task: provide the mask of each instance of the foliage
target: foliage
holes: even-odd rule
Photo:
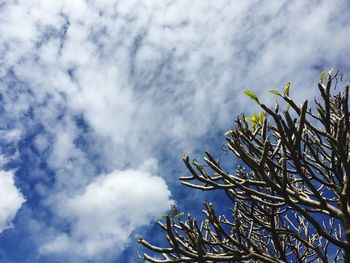
[[[349,99],[349,85],[345,86],[342,92],[331,94],[332,83],[337,78],[330,71],[327,76],[323,72],[318,83],[321,99],[315,99],[315,106],[311,109],[307,100],[299,107],[289,96],[290,83],[285,86],[283,92],[271,91],[290,105],[290,110],[280,111],[278,106],[272,109],[261,103],[255,93],[251,91],[245,93],[261,107],[262,114],[254,114],[251,118],[237,117],[235,128],[225,133],[228,149],[244,163],[244,167],[239,165],[234,173],[225,170],[210,153],[205,152],[204,165],[195,160],[191,163],[188,156],[184,156],[183,160],[191,176],[179,178],[182,184],[192,188],[207,191],[219,190],[225,193],[232,204],[232,215],[217,215],[212,204],[205,202],[204,207],[205,220],[200,223],[189,214],[186,219],[180,216],[167,215],[159,223],[167,238],[168,247],[158,247],[140,238],[140,243],[157,255],[142,255],[147,262],[330,262],[350,262],[350,127],[348,103]]]

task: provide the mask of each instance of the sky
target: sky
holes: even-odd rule
[[[70,263],[117,262],[136,262],[137,238],[142,234],[146,239],[161,240],[161,233],[154,223],[175,203],[185,210],[200,212],[203,198],[221,200],[219,195],[207,195],[181,187],[177,178],[187,173],[180,156],[187,152],[191,157],[200,159],[204,150],[210,150],[214,156],[227,158],[220,147],[225,141],[223,134],[232,127],[234,118],[243,112],[249,114],[259,109],[243,94],[243,90],[254,90],[267,105],[275,101],[268,93],[268,89],[281,89],[288,81],[292,82],[291,96],[298,102],[314,96],[318,90],[316,84],[321,71],[333,68],[344,73],[344,78],[349,80],[350,58],[350,2],[345,0],[319,1],[195,0],[130,0],[126,1],[98,0],[10,0],[0,2],[0,261],[6,263],[66,262]]]

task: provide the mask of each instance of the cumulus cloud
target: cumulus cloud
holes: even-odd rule
[[[17,212],[25,201],[25,199],[21,193],[17,188],[14,182],[14,176],[13,172],[0,171],[0,233],[6,229],[12,227],[12,223],[11,222],[14,218]]]
[[[170,202],[170,193],[164,180],[160,177],[152,174],[146,170],[137,170],[129,169],[122,171],[116,170],[109,174],[98,176],[89,184],[83,192],[63,201],[57,208],[61,217],[66,218],[70,223],[70,229],[69,233],[60,233],[52,240],[42,246],[40,250],[42,254],[58,253],[71,254],[80,256],[84,258],[90,258],[103,255],[112,251],[119,252],[127,244],[131,234],[139,227],[150,223],[150,221],[159,218],[160,214],[169,208]]]

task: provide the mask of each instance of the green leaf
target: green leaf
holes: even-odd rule
[[[256,101],[257,102],[259,102],[257,95],[252,91],[248,90],[248,91],[243,92],[252,99]]]
[[[226,132],[225,131],[224,136],[226,136],[234,132],[234,130],[230,130]]]
[[[254,113],[252,118],[254,123],[256,124],[260,124],[259,123],[260,118],[258,114]]]
[[[266,117],[265,116],[264,112],[260,112],[259,116],[260,114],[260,119],[259,122],[260,120],[260,125],[263,125],[264,122]]]
[[[257,123],[258,121],[258,117],[257,116],[259,115],[255,115],[254,117],[254,114],[251,118],[247,117],[246,116],[245,120],[250,122],[253,123]]]
[[[248,122],[250,122],[252,126],[253,129],[255,129],[257,123],[255,117],[254,119],[254,115],[253,117],[249,118],[251,117],[245,117],[245,121]]]
[[[254,119],[249,117],[245,117],[245,121],[249,122],[253,122],[254,120]]]
[[[322,71],[320,75],[320,81],[322,84],[326,73],[325,71]]]
[[[183,213],[185,212],[182,212],[178,213],[175,217],[179,218],[180,217],[185,214]]]
[[[284,87],[284,91],[283,95],[286,96],[284,95],[289,96],[289,92],[291,85],[291,84],[289,81]]]
[[[282,94],[277,90],[272,90],[272,89],[268,91],[271,93],[282,97]]]

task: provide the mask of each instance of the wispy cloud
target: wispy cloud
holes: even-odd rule
[[[180,154],[184,151],[203,149],[203,139],[223,132],[231,123],[232,115],[254,110],[251,104],[240,95],[242,89],[254,89],[267,102],[272,99],[263,94],[267,89],[279,87],[291,80],[294,84],[292,92],[300,101],[315,92],[313,81],[324,68],[336,68],[349,71],[349,4],[346,0],[324,1],[241,1],[95,1],[91,0],[61,1],[27,1],[3,2],[0,9],[0,77],[2,129],[20,130],[22,143],[19,151],[16,176],[27,199],[26,208],[33,212],[21,215],[20,220],[36,220],[41,228],[33,228],[31,234],[38,237],[34,247],[47,257],[51,254],[73,255],[76,251],[76,261],[97,258],[114,245],[118,251],[125,247],[132,232],[165,211],[171,199],[168,190],[172,181],[167,171],[178,169]],[[155,166],[159,171],[150,170],[139,164],[156,159]],[[86,229],[98,225],[94,234]],[[116,206],[104,205],[112,201]]]

